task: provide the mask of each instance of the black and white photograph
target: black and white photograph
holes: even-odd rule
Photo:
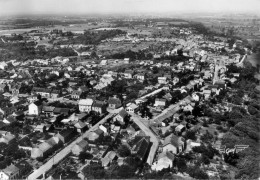
[[[101,179],[131,179],[208,180],[260,179],[260,0],[0,0],[0,180],[78,180]]]

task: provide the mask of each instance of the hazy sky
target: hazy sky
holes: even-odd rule
[[[250,12],[255,13],[260,12],[260,0],[0,0],[0,15],[32,14],[53,13],[71,14],[94,13],[112,13],[110,12],[119,13],[139,13],[156,12],[161,13],[165,12],[169,13],[188,12]]]

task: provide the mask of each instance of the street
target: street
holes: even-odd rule
[[[72,148],[74,145],[82,140],[82,138],[88,137],[89,133],[97,128],[98,128],[99,125],[104,123],[108,119],[114,115],[115,114],[110,113],[96,124],[90,129],[83,134],[83,135],[79,137],[74,141],[63,149],[48,161],[39,168],[36,170],[34,170],[34,172],[28,176],[28,180],[34,180],[36,179],[44,173],[51,169],[53,165],[58,163],[59,162],[64,158],[70,153]]]
[[[157,138],[153,133],[147,126],[143,124],[142,119],[141,117],[135,114],[131,114],[133,120],[140,128],[140,129],[144,131],[146,135],[150,137],[150,141],[153,143],[149,153],[149,155],[147,159],[147,163],[150,165],[152,165],[155,155],[156,152],[158,148],[159,144],[159,142]]]

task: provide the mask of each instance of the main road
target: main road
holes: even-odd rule
[[[109,113],[109,114],[92,127],[81,136],[79,137],[78,138],[63,149],[48,161],[39,168],[35,170],[34,171],[33,173],[28,176],[28,180],[34,180],[38,178],[44,173],[51,169],[54,164],[56,164],[66,157],[71,151],[71,150],[74,145],[82,140],[82,138],[88,137],[89,135],[89,133],[98,128],[98,126],[104,123],[115,114],[111,113]]]
[[[149,153],[149,155],[147,159],[147,163],[150,165],[152,165],[155,155],[156,152],[158,148],[159,144],[159,142],[157,138],[151,130],[142,122],[143,120],[139,115],[132,113],[131,114],[132,118],[134,122],[138,125],[140,129],[144,131],[146,135],[150,137],[150,141],[153,143]]]

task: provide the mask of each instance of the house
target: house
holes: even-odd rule
[[[78,89],[78,91],[85,92],[89,91],[88,90],[88,87],[84,86],[80,86]]]
[[[19,170],[20,171],[19,176],[23,178],[27,175],[28,175],[29,171],[30,173],[33,168],[32,165],[30,165],[26,160],[22,160],[20,161],[15,165]]]
[[[82,93],[82,91],[80,91],[74,90],[76,91],[72,91],[71,96],[72,99],[80,99],[80,97]]]
[[[29,108],[29,115],[38,115],[36,116],[40,115],[40,114],[42,110],[42,103],[39,101],[35,101],[37,102],[34,102],[30,104],[28,110]]]
[[[13,98],[14,97],[18,97],[19,93],[20,86],[17,85],[11,89],[12,93]]]
[[[50,98],[54,98],[53,99],[60,97],[61,91],[57,90],[52,90],[51,93]]]
[[[57,137],[64,143],[66,143],[71,140],[72,140],[72,138],[76,136],[77,132],[75,128],[67,128],[69,129],[65,129],[61,131],[57,134],[54,136]]]
[[[150,141],[150,137],[146,136],[135,136],[134,138],[129,140],[127,143],[130,148],[131,152],[131,154],[135,155],[137,157],[141,160],[143,161],[147,152],[148,152]]]
[[[125,124],[125,120],[124,122],[126,115],[127,117],[127,112],[123,109],[121,110],[120,110],[118,114],[113,118],[113,121],[117,121],[121,124],[124,125]]]
[[[31,153],[31,158],[36,159],[40,157],[45,157],[49,154],[52,147],[51,145],[46,142],[42,142],[44,143],[41,143],[38,147],[32,148]]]
[[[204,89],[202,93],[203,93],[205,100],[209,99],[209,98],[211,95],[211,90]]]
[[[34,94],[38,94],[41,95],[42,99],[43,97],[46,98],[50,98],[51,96],[51,89],[45,88],[40,88],[34,87],[32,90],[32,91]]]
[[[125,78],[128,79],[132,79],[133,77],[133,71],[131,70],[125,70],[124,75]]]
[[[98,113],[102,114],[106,112],[106,103],[102,101],[95,100],[92,106],[92,111],[94,111]]]
[[[86,99],[81,99],[78,104],[79,106],[79,111],[82,112],[90,112],[92,108],[93,100],[93,99],[88,98]]]
[[[171,101],[172,97],[173,96],[169,93],[166,94],[162,97],[168,101]]]
[[[174,158],[174,154],[170,152],[166,151],[161,152],[158,156],[158,159],[156,163],[153,164],[151,168],[153,169],[151,170],[160,171],[165,168],[169,168],[170,166],[170,169],[173,165]]]
[[[156,97],[154,106],[160,106],[165,107],[166,105],[166,99],[163,99],[157,98]]]
[[[125,110],[126,110],[126,112],[130,113],[134,113],[138,110],[138,106],[134,103],[130,103],[128,104],[127,105],[127,106]]]
[[[0,92],[2,92],[3,93],[8,91],[9,90],[9,86],[5,84],[0,84]]]
[[[103,124],[99,125],[99,129],[100,129],[104,132],[105,136],[108,132],[107,128],[103,125],[101,125]]]
[[[167,78],[165,77],[158,77],[158,83],[161,84],[166,84],[167,82]]]
[[[89,141],[95,142],[93,141],[95,141],[100,137],[104,135],[104,131],[98,128],[99,129],[97,129],[94,131],[90,132],[89,136],[87,137]]]
[[[108,100],[108,108],[112,109],[116,109],[120,107],[121,107],[122,104],[121,103],[120,99],[119,99],[115,97],[111,98],[111,96]]]
[[[163,144],[163,151],[168,151],[174,153],[172,154],[177,154],[183,151],[184,149],[184,138],[176,136],[177,135],[172,134],[168,136],[167,136],[164,141]]]
[[[190,105],[192,104],[189,104],[183,107],[183,109],[184,112],[191,112],[191,114],[193,109],[195,109]]]
[[[51,138],[37,146],[33,148],[32,147],[31,154],[31,158],[35,159],[39,157],[44,157],[48,156],[51,152],[55,151],[60,144],[61,146],[61,140],[57,137],[53,137]]]
[[[192,97],[194,101],[199,101],[199,95],[195,93],[194,94],[193,92]]]
[[[130,58],[124,58],[124,64],[129,64]]]
[[[43,106],[42,110],[42,114],[43,113],[47,116],[53,116],[53,112],[55,108],[56,107],[50,106]]]
[[[108,64],[108,60],[102,60],[100,63],[100,65],[104,66]]]
[[[5,180],[18,179],[20,175],[20,171],[19,168],[12,164],[9,166],[8,166],[4,169],[0,171],[0,178],[1,180]]]
[[[109,151],[105,156],[105,157],[101,159],[102,165],[103,167],[107,168],[112,161],[116,159],[117,155],[116,152],[112,151]]]
[[[15,140],[15,136],[12,134],[8,132],[6,132],[6,133],[1,135],[0,139],[0,143],[3,143],[8,144],[14,140]]]
[[[135,74],[134,77],[136,79],[141,80],[139,81],[144,81],[145,79],[145,74],[141,73],[137,73],[139,74]]]
[[[10,124],[16,122],[17,121],[16,117],[12,116],[14,115],[10,115],[6,118],[4,118],[3,122],[6,124]]]
[[[179,134],[182,134],[180,133],[184,132],[185,128],[185,126],[181,124],[180,124],[175,128],[175,132]]]
[[[77,130],[78,133],[82,133],[86,131],[88,128],[87,124],[81,121],[79,121],[75,124],[74,125],[74,126]]]
[[[77,143],[73,146],[71,150],[72,154],[77,155],[77,156],[82,152],[86,151],[86,149],[87,149],[89,144],[88,143],[86,140],[81,140],[81,141]]]
[[[68,108],[61,108],[55,107],[53,111],[54,116],[55,115],[59,115],[68,116],[70,113],[70,109]]]

